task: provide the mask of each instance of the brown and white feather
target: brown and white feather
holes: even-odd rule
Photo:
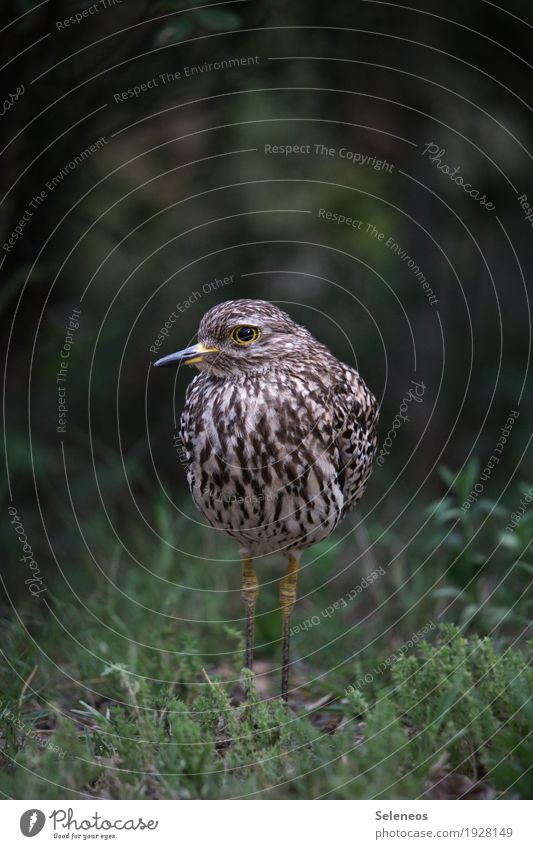
[[[375,453],[378,403],[356,370],[338,361],[330,351],[273,304],[245,299],[220,304],[203,317],[198,338],[208,344],[220,343],[221,335],[235,324],[248,323],[266,327],[265,342],[236,360],[230,348],[215,356],[212,367],[202,370],[189,386],[181,421],[181,437],[186,452],[188,481],[194,501],[208,523],[237,540],[243,552],[252,556],[275,552],[296,553],[328,536],[351,507],[361,498],[370,474]]]

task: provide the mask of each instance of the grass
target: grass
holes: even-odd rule
[[[166,507],[154,511],[160,540],[137,523],[123,531],[137,562],[124,552],[101,518],[91,517],[92,555],[78,550],[76,570],[69,573],[70,591],[56,579],[42,600],[27,599],[4,624],[1,642],[0,791],[12,798],[384,798],[530,798],[533,787],[532,645],[529,641],[532,519],[527,511],[511,533],[506,528],[513,503],[519,503],[520,487],[506,507],[481,499],[464,512],[461,507],[477,474],[474,463],[456,481],[444,470],[448,495],[420,513],[400,539],[384,523],[368,520],[364,533],[344,525],[336,537],[308,552],[300,581],[300,600],[294,613],[292,693],[288,712],[278,699],[280,650],[277,590],[281,569],[275,560],[260,566],[261,589],[256,634],[257,675],[245,700],[242,664],[244,626],[237,565],[220,561],[236,556],[231,544],[210,531],[188,534],[189,523],[174,524]],[[202,554],[206,562],[175,551],[172,547]],[[369,554],[366,533],[374,544]]]

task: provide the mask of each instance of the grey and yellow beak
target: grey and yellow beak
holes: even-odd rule
[[[166,356],[158,360],[153,364],[155,367],[176,365],[178,363],[182,363],[185,365],[191,365],[203,361],[204,355],[213,352],[217,352],[220,350],[215,347],[205,347],[202,342]]]

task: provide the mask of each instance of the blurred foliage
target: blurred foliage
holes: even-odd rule
[[[503,247],[496,252],[494,224],[485,211],[428,166],[402,138],[423,145],[433,136],[495,202],[519,256],[529,255],[529,232],[518,225],[515,199],[475,149],[475,143],[503,164],[519,187],[531,177],[529,159],[515,156],[510,136],[457,94],[465,86],[466,58],[482,72],[468,78],[470,99],[496,117],[501,113],[501,87],[490,84],[483,71],[506,82],[519,96],[525,81],[504,48],[487,53],[483,38],[472,39],[469,24],[519,51],[527,46],[527,31],[490,6],[480,13],[458,2],[434,4],[433,15],[413,15],[360,3],[355,32],[319,28],[350,26],[354,15],[349,0],[327,8],[316,0],[301,6],[276,0],[190,9],[184,2],[127,2],[59,32],[54,24],[91,3],[51,0],[0,34],[8,63],[2,81],[6,94],[23,81],[27,92],[0,124],[3,144],[9,143],[0,176],[6,196],[0,222],[4,242],[33,195],[76,154],[103,135],[108,144],[69,175],[46,199],[46,214],[35,215],[4,265],[4,334],[7,339],[18,294],[25,287],[13,329],[7,396],[28,377],[30,351],[23,328],[30,327],[35,347],[32,365],[32,407],[37,413],[33,447],[37,464],[51,450],[61,480],[61,457],[55,431],[53,381],[66,318],[88,285],[69,389],[72,431],[87,432],[88,371],[108,377],[91,382],[91,429],[98,443],[135,454],[147,470],[146,496],[156,487],[144,434],[145,409],[157,471],[175,490],[184,480],[170,471],[172,421],[168,381],[151,379],[146,400],[139,382],[155,356],[148,350],[171,311],[207,282],[235,272],[235,285],[207,293],[186,309],[168,340],[169,349],[188,343],[203,312],[222,298],[250,295],[295,303],[288,309],[342,358],[355,361],[382,402],[382,427],[385,434],[412,377],[424,380],[429,390],[411,425],[401,431],[390,462],[391,476],[401,470],[423,431],[422,441],[405,470],[407,488],[418,486],[437,461],[459,469],[473,444],[479,457],[489,453],[523,383],[528,341],[522,284]],[[423,183],[435,178],[438,192],[466,223],[491,267],[497,298],[483,261],[464,227],[425,191],[414,192],[399,178],[334,157],[267,157],[261,152],[264,142],[340,145],[390,162]],[[413,256],[437,294],[446,354],[443,364],[439,323],[412,271],[376,238],[306,216],[243,214],[252,210],[328,208],[372,223]],[[166,73],[227,58],[259,56],[259,64],[200,73],[117,103],[114,95]],[[524,397],[522,415],[497,477],[514,468],[529,432],[530,397]],[[23,408],[9,403],[8,453],[28,453]],[[330,56],[333,37],[338,61],[271,61],[268,57],[302,53],[297,28],[305,25],[305,55]],[[84,476],[91,460],[73,432],[70,450]],[[4,25],[31,6],[6,1],[0,13]],[[436,26],[434,14],[459,19],[464,27]],[[120,445],[112,414],[119,380]],[[31,481],[19,465],[12,474],[23,492]],[[96,494],[90,481],[76,480],[86,502]],[[429,46],[423,51],[408,48],[412,35]],[[177,407],[189,375],[179,374]],[[43,37],[38,51],[17,52]],[[120,498],[124,480],[106,498]],[[442,251],[446,252],[461,280],[459,285]],[[441,251],[415,221],[436,237]],[[408,337],[416,340],[417,364]],[[438,122],[448,117],[455,132]],[[253,147],[258,153],[231,154]],[[380,40],[364,31],[386,33]]]
[[[59,32],[55,23],[91,4],[52,0],[25,16],[25,3],[3,3],[1,24],[23,15],[0,34],[8,62],[2,81],[7,94],[23,81],[26,95],[0,121],[6,151],[0,176],[6,193],[0,225],[5,240],[35,192],[85,147],[103,135],[108,143],[50,192],[42,215],[35,214],[3,265],[3,338],[10,341],[7,384],[6,446],[13,500],[26,512],[26,523],[40,527],[33,491],[36,487],[52,542],[67,543],[73,528],[57,425],[56,375],[68,316],[85,291],[68,384],[69,425],[65,448],[72,505],[82,516],[101,509],[102,495],[119,528],[125,516],[148,510],[161,484],[176,503],[185,495],[185,477],[177,467],[172,438],[189,373],[179,372],[176,385],[165,375],[150,376],[151,346],[176,304],[186,304],[161,352],[182,347],[192,339],[202,314],[221,299],[250,295],[279,300],[344,360],[355,362],[382,403],[381,435],[385,436],[413,377],[428,386],[422,404],[411,405],[410,422],[400,429],[386,465],[376,474],[364,508],[394,497],[394,512],[418,491],[429,502],[438,492],[437,463],[460,470],[471,450],[484,462],[523,386],[528,344],[522,285],[503,251],[495,252],[493,224],[486,212],[437,174],[438,191],[465,221],[490,264],[497,288],[497,304],[485,265],[464,228],[427,192],[409,192],[399,178],[336,158],[264,156],[263,144],[305,143],[348,148],[389,161],[424,183],[435,175],[404,139],[423,145],[433,135],[497,203],[498,213],[509,229],[517,214],[514,198],[484,165],[474,142],[507,166],[517,186],[526,184],[530,163],[512,154],[511,139],[492,121],[490,134],[475,108],[441,87],[462,90],[466,57],[482,71],[489,60],[481,39],[473,39],[468,28],[436,26],[433,15],[415,15],[417,39],[431,46],[412,52],[412,15],[361,3],[355,31],[320,29],[351,25],[352,3],[342,1],[327,9],[316,0],[301,7],[276,0],[190,9],[182,2],[126,2]],[[440,323],[410,269],[376,238],[305,215],[245,214],[257,209],[316,209],[324,207],[371,222],[413,256],[437,293]],[[160,75],[227,58],[259,56],[259,64],[202,73],[116,103],[115,95]],[[530,392],[490,486],[494,495],[518,463],[530,433]],[[487,6],[481,28],[519,51],[528,39],[509,17]],[[504,49],[491,51],[489,71],[520,94],[524,79]],[[496,117],[501,105],[500,89],[481,74],[468,79],[472,97]],[[329,56],[333,36],[337,61],[271,61],[269,57],[294,55],[303,23],[306,56]],[[479,27],[476,10],[437,1],[434,10]],[[529,248],[529,233],[516,224],[512,242],[521,257]],[[236,283],[203,293],[203,285],[232,273]],[[460,287],[440,249],[414,221],[434,235],[460,275]],[[20,402],[20,387],[31,381],[30,409]],[[438,123],[447,113],[457,134]],[[473,144],[458,144],[458,132],[466,132]],[[39,50],[19,51],[42,38]],[[364,31],[386,33],[381,40]]]

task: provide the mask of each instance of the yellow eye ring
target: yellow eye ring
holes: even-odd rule
[[[239,325],[232,329],[230,336],[235,343],[241,346],[248,346],[258,340],[261,334],[261,332],[259,328],[253,326],[243,325]]]

